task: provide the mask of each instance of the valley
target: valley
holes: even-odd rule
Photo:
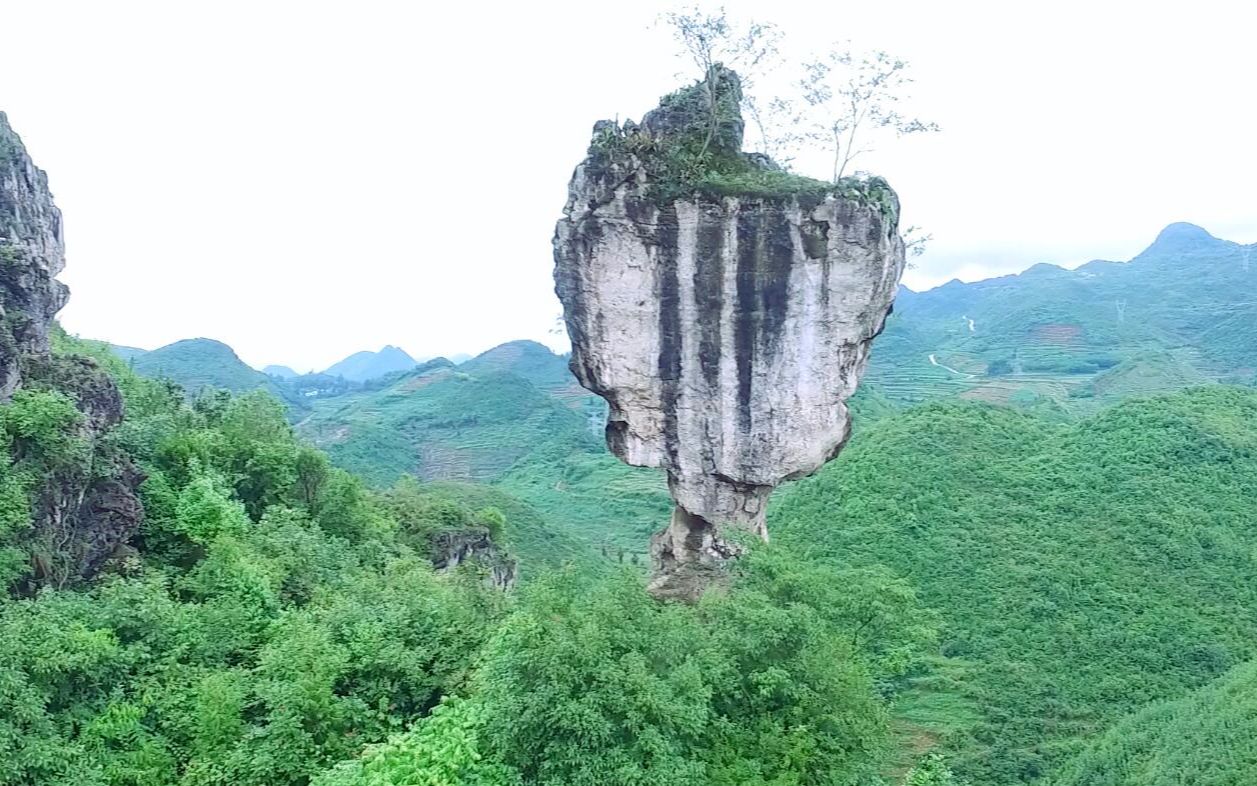
[[[840,569],[907,581],[939,621],[939,647],[894,682],[894,727],[905,743],[946,751],[957,774],[980,786],[1041,782],[1059,776],[1062,784],[1126,782],[1097,780],[1112,747],[1147,745],[1126,736],[1187,712],[1172,702],[1201,701],[1256,655],[1252,603],[1252,488],[1257,488],[1257,392],[1221,383],[1252,383],[1254,357],[1243,339],[1221,348],[1210,344],[1244,308],[1235,245],[1176,224],[1130,263],[1094,263],[1077,271],[1037,269],[1015,277],[902,294],[854,402],[856,437],[839,461],[777,493],[769,517],[780,544]],[[456,497],[491,488],[511,520],[538,522],[508,535],[529,577],[533,566],[568,561],[599,573],[618,561],[644,565],[646,537],[666,519],[670,505],[661,473],[628,467],[608,455],[598,430],[606,408],[574,383],[565,358],[533,342],[511,342],[458,365],[440,360],[345,393],[312,397],[293,415],[298,433],[326,451],[334,463],[385,489],[407,474]],[[1149,287],[1172,287],[1174,301],[1136,297]],[[1202,324],[1182,322],[1182,308],[1215,315]],[[1127,292],[1126,320],[1110,307],[1115,292]]]
[[[1243,67],[1215,60],[1242,50],[1243,18],[1217,13],[1132,16],[1101,8],[1001,9],[996,37],[948,9],[777,7],[781,25],[699,5],[582,4],[579,9],[367,7],[128,9],[124,3],[5,28],[14,63],[34,64],[0,96],[31,136],[23,140],[0,111],[0,786],[1254,786],[1257,778],[1257,295],[1248,165]],[[828,30],[925,55],[921,69],[883,49],[812,40]],[[1095,247],[1130,260],[1078,262]]]

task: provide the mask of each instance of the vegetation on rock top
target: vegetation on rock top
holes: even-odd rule
[[[640,164],[647,173],[650,196],[660,205],[697,195],[717,199],[728,197],[770,200],[797,198],[818,201],[831,194],[878,208],[882,213],[897,220],[898,200],[882,178],[847,177],[833,183],[789,172],[764,155],[742,152],[743,126],[740,83],[737,74],[717,65],[707,79],[680,89],[662,98],[658,108],[647,114],[640,125],[629,122],[619,125],[605,121],[597,125],[589,151],[590,164],[595,171],[607,173]],[[714,134],[710,131],[708,81],[716,80]]]

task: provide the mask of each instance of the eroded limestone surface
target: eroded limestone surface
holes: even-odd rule
[[[765,507],[772,489],[783,481],[812,473],[839,452],[851,429],[845,401],[854,393],[873,339],[883,327],[904,267],[904,245],[897,232],[898,202],[886,187],[879,202],[845,195],[850,189],[763,196],[724,196],[698,193],[663,201],[648,162],[635,154],[606,155],[596,145],[610,135],[665,137],[684,123],[658,116],[662,108],[645,117],[642,126],[598,124],[590,157],[576,168],[554,242],[556,286],[572,343],[572,369],[583,385],[609,401],[607,440],[612,452],[631,465],[665,468],[676,509],[668,526],[652,539],[656,594],[689,598],[698,595],[739,548],[729,537],[730,528],[766,538]]]

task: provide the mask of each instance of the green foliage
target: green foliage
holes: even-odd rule
[[[457,502],[475,512],[472,520],[479,520],[481,513],[496,509],[505,516],[501,540],[519,557],[521,576],[526,578],[545,569],[571,564],[587,567],[592,564],[594,553],[588,541],[582,540],[569,523],[579,512],[557,515],[562,512],[561,506],[555,505],[543,510],[532,503],[539,501],[546,504],[564,492],[552,488],[550,496],[541,491],[535,497],[504,482],[496,486],[448,481],[439,481],[425,484],[430,491]],[[603,510],[601,521],[611,521],[613,512]],[[493,533],[495,526],[488,520],[479,522]]]
[[[590,161],[595,171],[612,171],[631,163],[643,166],[651,178],[651,196],[660,206],[697,195],[718,199],[726,197],[771,200],[798,198],[815,202],[832,193],[874,207],[893,221],[897,221],[898,205],[888,185],[879,178],[844,178],[835,184],[785,171],[763,157],[741,153],[743,124],[740,109],[741,95],[737,76],[718,65],[710,70],[708,79],[716,82],[711,95],[708,81],[699,82],[663,97],[655,114],[655,127],[606,125],[599,128],[589,148]]]
[[[12,458],[0,464],[0,576],[11,582],[27,570],[24,538],[31,521],[30,481],[53,472],[88,471],[102,449],[124,451],[142,465],[146,523],[132,555],[94,586],[46,590],[28,597],[0,599],[0,783],[45,786],[62,783],[151,786],[302,786],[329,765],[357,754],[427,715],[443,696],[467,687],[474,658],[493,631],[507,601],[500,593],[459,575],[439,575],[393,515],[390,504],[295,438],[279,403],[264,393],[199,396],[190,406],[171,385],[140,377],[102,348],[58,335],[57,350],[94,354],[117,377],[128,415],[103,446],[86,446],[80,436],[82,417],[69,397],[51,386],[21,391],[0,410],[0,429]],[[425,501],[451,521],[509,530],[509,515],[486,504],[475,508],[425,489]]]
[[[424,375],[404,377],[386,389],[352,397],[315,402],[315,413],[302,424],[301,433],[326,450],[338,465],[381,487],[392,483],[401,475],[412,474],[427,479],[494,480],[535,447],[560,434],[586,431],[585,420],[560,402],[513,374],[489,371],[482,377],[441,369]]]
[[[409,733],[368,749],[361,759],[343,763],[312,781],[312,786],[399,786],[403,784],[424,784],[428,786],[512,786],[519,783],[518,775],[505,766],[488,761],[481,750],[480,736],[488,716],[484,703],[453,698],[443,701]]]
[[[700,633],[692,610],[657,603],[644,593],[640,579],[620,573],[605,585],[590,588],[571,572],[535,583],[523,607],[507,621],[487,652],[482,674],[483,698],[490,708],[484,742],[504,763],[518,770],[526,783],[580,786],[598,784],[682,784],[696,782],[703,766],[692,755],[709,720],[711,687],[704,678],[707,655],[695,639]]]
[[[221,535],[239,535],[247,528],[248,520],[243,506],[233,498],[220,481],[210,474],[204,474],[194,466],[192,478],[178,496],[175,505],[173,529],[195,544],[204,545],[212,542]]]
[[[654,602],[644,593],[641,578],[624,571],[592,584],[570,571],[537,581],[486,651],[477,697],[487,705],[484,745],[531,784],[858,784],[874,779],[885,753],[885,716],[869,675],[890,679],[869,639],[857,643],[851,606],[832,605],[842,591],[878,591],[861,585],[864,577],[844,576],[764,546],[745,560],[729,591],[710,594],[698,608]],[[890,603],[881,622],[902,628],[903,649],[915,651],[933,635],[915,605]]]
[[[1202,688],[1179,699],[1151,704],[1113,726],[1064,768],[1053,786],[1172,786],[1188,783],[1198,786],[1243,786],[1257,782],[1257,661],[1240,665]]]
[[[964,786],[964,782],[958,780],[942,756],[932,753],[926,756],[923,761],[912,769],[904,779],[903,786]]]
[[[505,538],[521,556],[525,569],[574,560],[592,568],[600,562],[595,549],[604,546],[618,558],[641,550],[650,532],[668,515],[670,504],[662,478],[655,472],[628,467],[607,453],[601,436],[591,430],[591,418],[601,421],[606,410],[599,405],[588,408],[591,397],[577,386],[564,359],[531,342],[512,342],[484,353],[453,372],[444,368],[408,375],[379,390],[314,403],[315,413],[298,427],[301,434],[325,448],[335,463],[384,489],[408,474],[442,486],[441,493],[461,498],[473,510],[494,506],[507,515]],[[485,489],[485,482],[494,483],[500,490]]]
[[[869,673],[877,674],[877,664],[860,656],[859,631],[844,609],[828,605],[844,589],[855,588],[834,572],[802,562],[773,549],[763,549],[739,566],[740,577],[727,596],[709,596],[702,609],[723,668],[715,680],[713,703],[715,715],[704,746],[710,784],[743,784],[861,784],[874,780],[886,753],[886,727],[883,707],[874,697]]]
[[[650,536],[671,513],[672,502],[666,491],[666,480],[659,471],[627,466],[586,433],[573,433],[565,439],[553,439],[541,445],[514,465],[497,483],[500,487],[532,506],[554,527],[590,543],[632,554],[642,552]]]
[[[8,403],[0,406],[0,590],[13,587],[34,571],[38,579],[64,583],[71,580],[70,557],[64,551],[64,540],[60,532],[38,531],[32,525],[37,505],[45,504],[41,497],[43,487],[64,477],[86,478],[92,470],[97,451],[83,431],[84,417],[70,397],[58,390],[44,389],[19,389]]]
[[[1257,488],[1257,393],[1214,386],[1160,399],[1127,402],[1077,425],[1060,424],[1002,409],[971,405],[931,405],[873,424],[831,466],[782,493],[769,510],[771,528],[782,545],[806,549],[844,570],[891,570],[910,579],[920,601],[940,614],[947,679],[932,680],[915,668],[898,700],[904,710],[921,708],[923,699],[957,713],[951,721],[936,712],[923,733],[944,735],[956,772],[978,784],[1030,783],[1051,774],[1112,722],[1149,702],[1181,695],[1252,655],[1257,628],[1251,615],[1257,536],[1252,529],[1252,488]]]
[[[1023,389],[1058,402],[1074,416],[1085,416],[1126,398],[1169,392],[1215,380],[1249,382],[1257,357],[1249,327],[1257,317],[1257,308],[1248,295],[1253,284],[1246,247],[1212,237],[1202,229],[1181,224],[1168,226],[1151,246],[1128,263],[1094,261],[1072,271],[1040,264],[1020,274],[970,283],[954,281],[920,294],[901,289],[883,335],[875,343],[867,380],[899,405],[955,395],[1001,404]],[[955,372],[930,364],[931,355]]]

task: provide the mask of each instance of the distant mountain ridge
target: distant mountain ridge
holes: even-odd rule
[[[513,373],[528,380],[539,388],[551,392],[568,389],[576,382],[568,367],[566,357],[557,355],[546,346],[532,340],[515,340],[496,346],[462,363],[459,370],[469,373],[483,373],[497,371]]]
[[[131,359],[147,353],[149,351],[140,348],[123,345],[108,344],[108,346],[113,353],[124,360],[131,360]]]
[[[275,390],[274,380],[244,363],[228,345],[209,338],[195,338],[178,341],[154,350],[131,356],[130,360],[136,372],[145,376],[169,378],[193,395],[205,387],[222,388],[236,392],[243,392],[261,387]]]
[[[353,354],[325,369],[322,374],[342,377],[350,381],[363,382],[395,372],[413,369],[420,363],[403,350],[393,345],[386,345],[377,352],[361,351]]]
[[[282,379],[290,379],[299,376],[298,372],[287,366],[281,365],[267,365],[261,371],[268,375],[278,377]]]
[[[1001,403],[1047,403],[1084,413],[1115,399],[1104,392],[1118,388],[1105,374],[1144,379],[1143,388],[1126,394],[1181,388],[1183,380],[1251,382],[1257,368],[1257,343],[1250,326],[1257,323],[1257,300],[1250,295],[1257,283],[1254,247],[1221,240],[1196,225],[1178,223],[1166,227],[1148,248],[1128,262],[1092,261],[1072,271],[1041,263],[1022,273],[969,283],[954,281],[921,293],[902,288],[884,333],[873,347],[867,383],[882,390],[891,400],[903,405],[952,395]]]
[[[1145,250],[1128,262],[1096,260],[1071,270],[1040,263],[1021,273],[968,283],[955,280],[923,293],[902,288],[882,336],[875,342],[863,388],[896,407],[952,396],[1022,407],[1048,408],[1069,416],[1085,415],[1123,398],[1217,381],[1251,384],[1257,377],[1257,341],[1250,326],[1257,323],[1257,298],[1248,297],[1257,284],[1257,247],[1220,240],[1194,224],[1178,223],[1167,226]],[[358,352],[317,375],[290,375],[287,367],[268,367],[266,375],[246,368],[230,350],[216,354],[224,368],[210,374],[208,358],[194,364],[199,370],[172,370],[169,347],[147,353],[131,347],[114,348],[121,357],[134,359],[141,374],[160,368],[186,386],[210,384],[237,390],[276,384],[278,376],[289,382],[289,401],[341,396],[368,387],[380,389],[420,365],[410,354],[390,344],[377,352]],[[460,364],[459,371],[477,376],[496,371],[514,374],[584,413],[592,430],[604,413],[602,402],[579,386],[567,368],[567,360],[533,340],[505,342]]]

